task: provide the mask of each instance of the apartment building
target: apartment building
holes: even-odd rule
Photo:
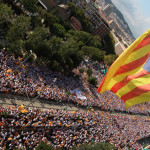
[[[102,13],[99,6],[95,3],[95,0],[90,0],[88,4],[89,8],[90,9],[86,11],[86,15],[87,13],[89,17],[90,17],[92,25],[92,32],[94,35],[98,35],[102,38],[103,38],[109,33],[111,29],[107,20],[103,14]]]

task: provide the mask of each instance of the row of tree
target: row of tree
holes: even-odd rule
[[[78,66],[86,55],[93,61],[103,61],[105,57],[111,65],[112,62],[112,57],[115,58],[114,55],[108,57],[107,58],[105,54],[115,53],[112,51],[102,50],[102,43],[100,38],[89,33],[84,31],[77,31],[71,30],[69,23],[64,21],[62,17],[57,17],[50,11],[48,12],[40,7],[36,7],[37,12],[37,16],[31,16],[19,15],[14,17],[15,10],[13,10],[1,1],[0,6],[0,29],[5,30],[6,34],[5,38],[6,42],[6,48],[10,53],[14,53],[18,56],[25,56],[29,55],[31,49],[35,53],[37,57],[36,61],[40,64],[50,68],[51,69],[62,72],[70,72],[74,68]],[[71,10],[71,14],[82,20],[82,25],[83,23],[84,30],[89,30],[89,21],[87,17],[85,17],[84,12],[80,9],[76,7],[73,3],[69,4]],[[106,42],[113,47],[113,42],[111,35],[108,35]],[[26,4],[25,0],[19,0],[25,7],[29,9],[28,4]],[[31,5],[35,5],[35,2],[31,4]]]

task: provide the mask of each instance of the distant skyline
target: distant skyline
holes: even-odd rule
[[[135,38],[137,38],[141,35],[146,31],[150,29],[150,0],[112,0],[112,1],[117,8],[121,11],[133,34]]]

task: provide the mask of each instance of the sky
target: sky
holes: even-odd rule
[[[117,8],[121,11],[133,34],[135,38],[137,38],[141,35],[146,31],[150,29],[150,0],[112,0],[112,1]]]

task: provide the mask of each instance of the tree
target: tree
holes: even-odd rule
[[[10,42],[7,49],[10,53],[13,53],[17,56],[21,56],[22,58],[22,53],[24,46],[24,41],[20,39],[21,40],[17,39],[19,40],[15,40],[14,42]]]
[[[112,34],[110,33],[104,38],[106,45],[106,54],[115,54],[115,41]]]
[[[99,62],[103,60],[104,58],[104,52],[99,50],[99,49],[96,48],[91,46],[83,46],[81,50],[84,56],[88,56],[92,61],[98,61]]]
[[[85,44],[83,45],[91,46],[93,44],[94,40],[93,35],[87,32],[81,31],[79,31],[77,36],[81,39],[78,40],[81,41]]]
[[[50,60],[46,57],[37,57],[36,61],[39,67],[44,67],[49,68],[50,62]]]
[[[6,38],[7,39],[7,43],[6,47],[8,48],[10,52],[13,52],[18,56],[22,55],[24,47],[24,42],[25,44],[24,40],[26,39],[27,32],[29,29],[30,21],[30,17],[25,17],[21,15],[22,16],[17,17],[17,18],[12,25],[12,26],[8,31]]]
[[[42,25],[42,27],[35,27],[35,29],[30,33],[29,31],[28,36],[26,43],[26,49],[28,50],[33,49],[31,50],[35,51],[36,54],[38,54],[38,56],[44,56],[48,54],[45,54],[45,49],[47,50],[48,49],[45,44],[45,41],[49,33],[49,31],[46,27],[45,29]],[[41,47],[42,49],[40,50]],[[44,48],[42,48],[43,46]]]
[[[100,62],[104,60],[104,52],[97,49],[94,50],[96,51],[92,51],[90,55],[90,59],[93,61],[97,61]]]
[[[87,69],[87,73],[89,77],[91,76],[93,72],[92,69]]]
[[[46,41],[42,41],[41,44],[39,43],[34,50],[34,51],[38,57],[44,57],[50,59],[49,56],[51,55],[52,51],[49,46],[47,42]]]
[[[83,59],[82,54],[79,47],[78,43],[73,39],[68,39],[64,41],[62,39],[55,36],[53,36],[47,43],[50,49],[50,51],[48,55],[46,56],[49,58],[51,66],[52,69],[59,70],[63,71],[68,72],[72,71],[72,69],[78,66]],[[55,69],[56,68],[58,69]]]
[[[105,55],[104,58],[105,63],[110,66],[111,66],[113,62],[117,59],[118,56],[117,55],[109,54],[110,55]]]
[[[54,60],[52,64],[52,67],[51,68],[55,71],[61,72],[62,71],[62,67],[61,67],[60,63],[55,60]]]
[[[54,26],[51,27],[51,32],[54,34],[59,37],[64,37],[66,33],[66,32],[65,28],[60,24],[56,23],[52,25]]]
[[[17,0],[20,1],[22,5],[23,5],[25,9],[33,13],[35,13],[37,11],[37,7],[36,4],[37,0]]]
[[[61,47],[63,42],[62,38],[56,37],[58,36],[54,36],[47,42],[50,48],[53,52],[57,51],[58,52]]]
[[[94,41],[92,46],[97,48],[100,49],[102,48],[102,45],[100,37],[97,35],[94,36]]]
[[[59,17],[59,24],[63,25],[63,27],[67,30],[65,31],[71,30],[71,27],[69,22],[65,20],[64,19],[63,17]]]
[[[92,34],[82,31],[79,31],[69,30],[66,35],[66,38],[72,38],[78,42],[82,42],[83,47],[84,46],[87,45],[88,46],[92,46],[94,41],[94,38]]]
[[[12,25],[12,26],[9,30],[7,36],[8,42],[12,42],[16,40],[21,40],[19,39],[25,40],[27,34],[27,30],[28,32],[30,28],[29,27],[29,26],[31,22],[30,23],[31,18],[29,17],[25,17],[22,15],[21,15],[18,17],[17,18]]]
[[[13,12],[10,7],[9,7],[6,5],[2,3],[0,3],[0,28],[3,29],[8,29],[9,25],[11,25],[11,22],[13,18]]]
[[[59,19],[54,15],[49,12],[48,12],[45,10],[41,8],[38,8],[38,12],[42,19],[43,18],[44,19],[44,23],[46,26],[47,27],[52,27],[53,24],[58,23],[59,23]]]
[[[81,18],[81,23],[84,31],[89,32],[91,32],[90,28],[91,24],[90,19],[89,17],[84,15],[86,17],[82,20]]]
[[[59,9],[57,7],[53,7],[49,12],[50,14],[54,15],[58,13]]]
[[[63,65],[65,70],[71,71],[74,68],[78,66],[83,59],[83,58],[78,45],[76,41],[74,40],[70,40],[70,39],[62,43],[61,50],[60,48],[60,53],[63,58],[64,62],[65,63],[61,65]]]
[[[32,16],[31,19],[31,25],[34,29],[36,26],[42,26],[43,24],[42,25],[42,20],[41,16],[37,15],[36,16]]]
[[[97,85],[97,81],[96,77],[92,77],[92,76],[88,78],[88,82],[93,85],[96,86]]]

